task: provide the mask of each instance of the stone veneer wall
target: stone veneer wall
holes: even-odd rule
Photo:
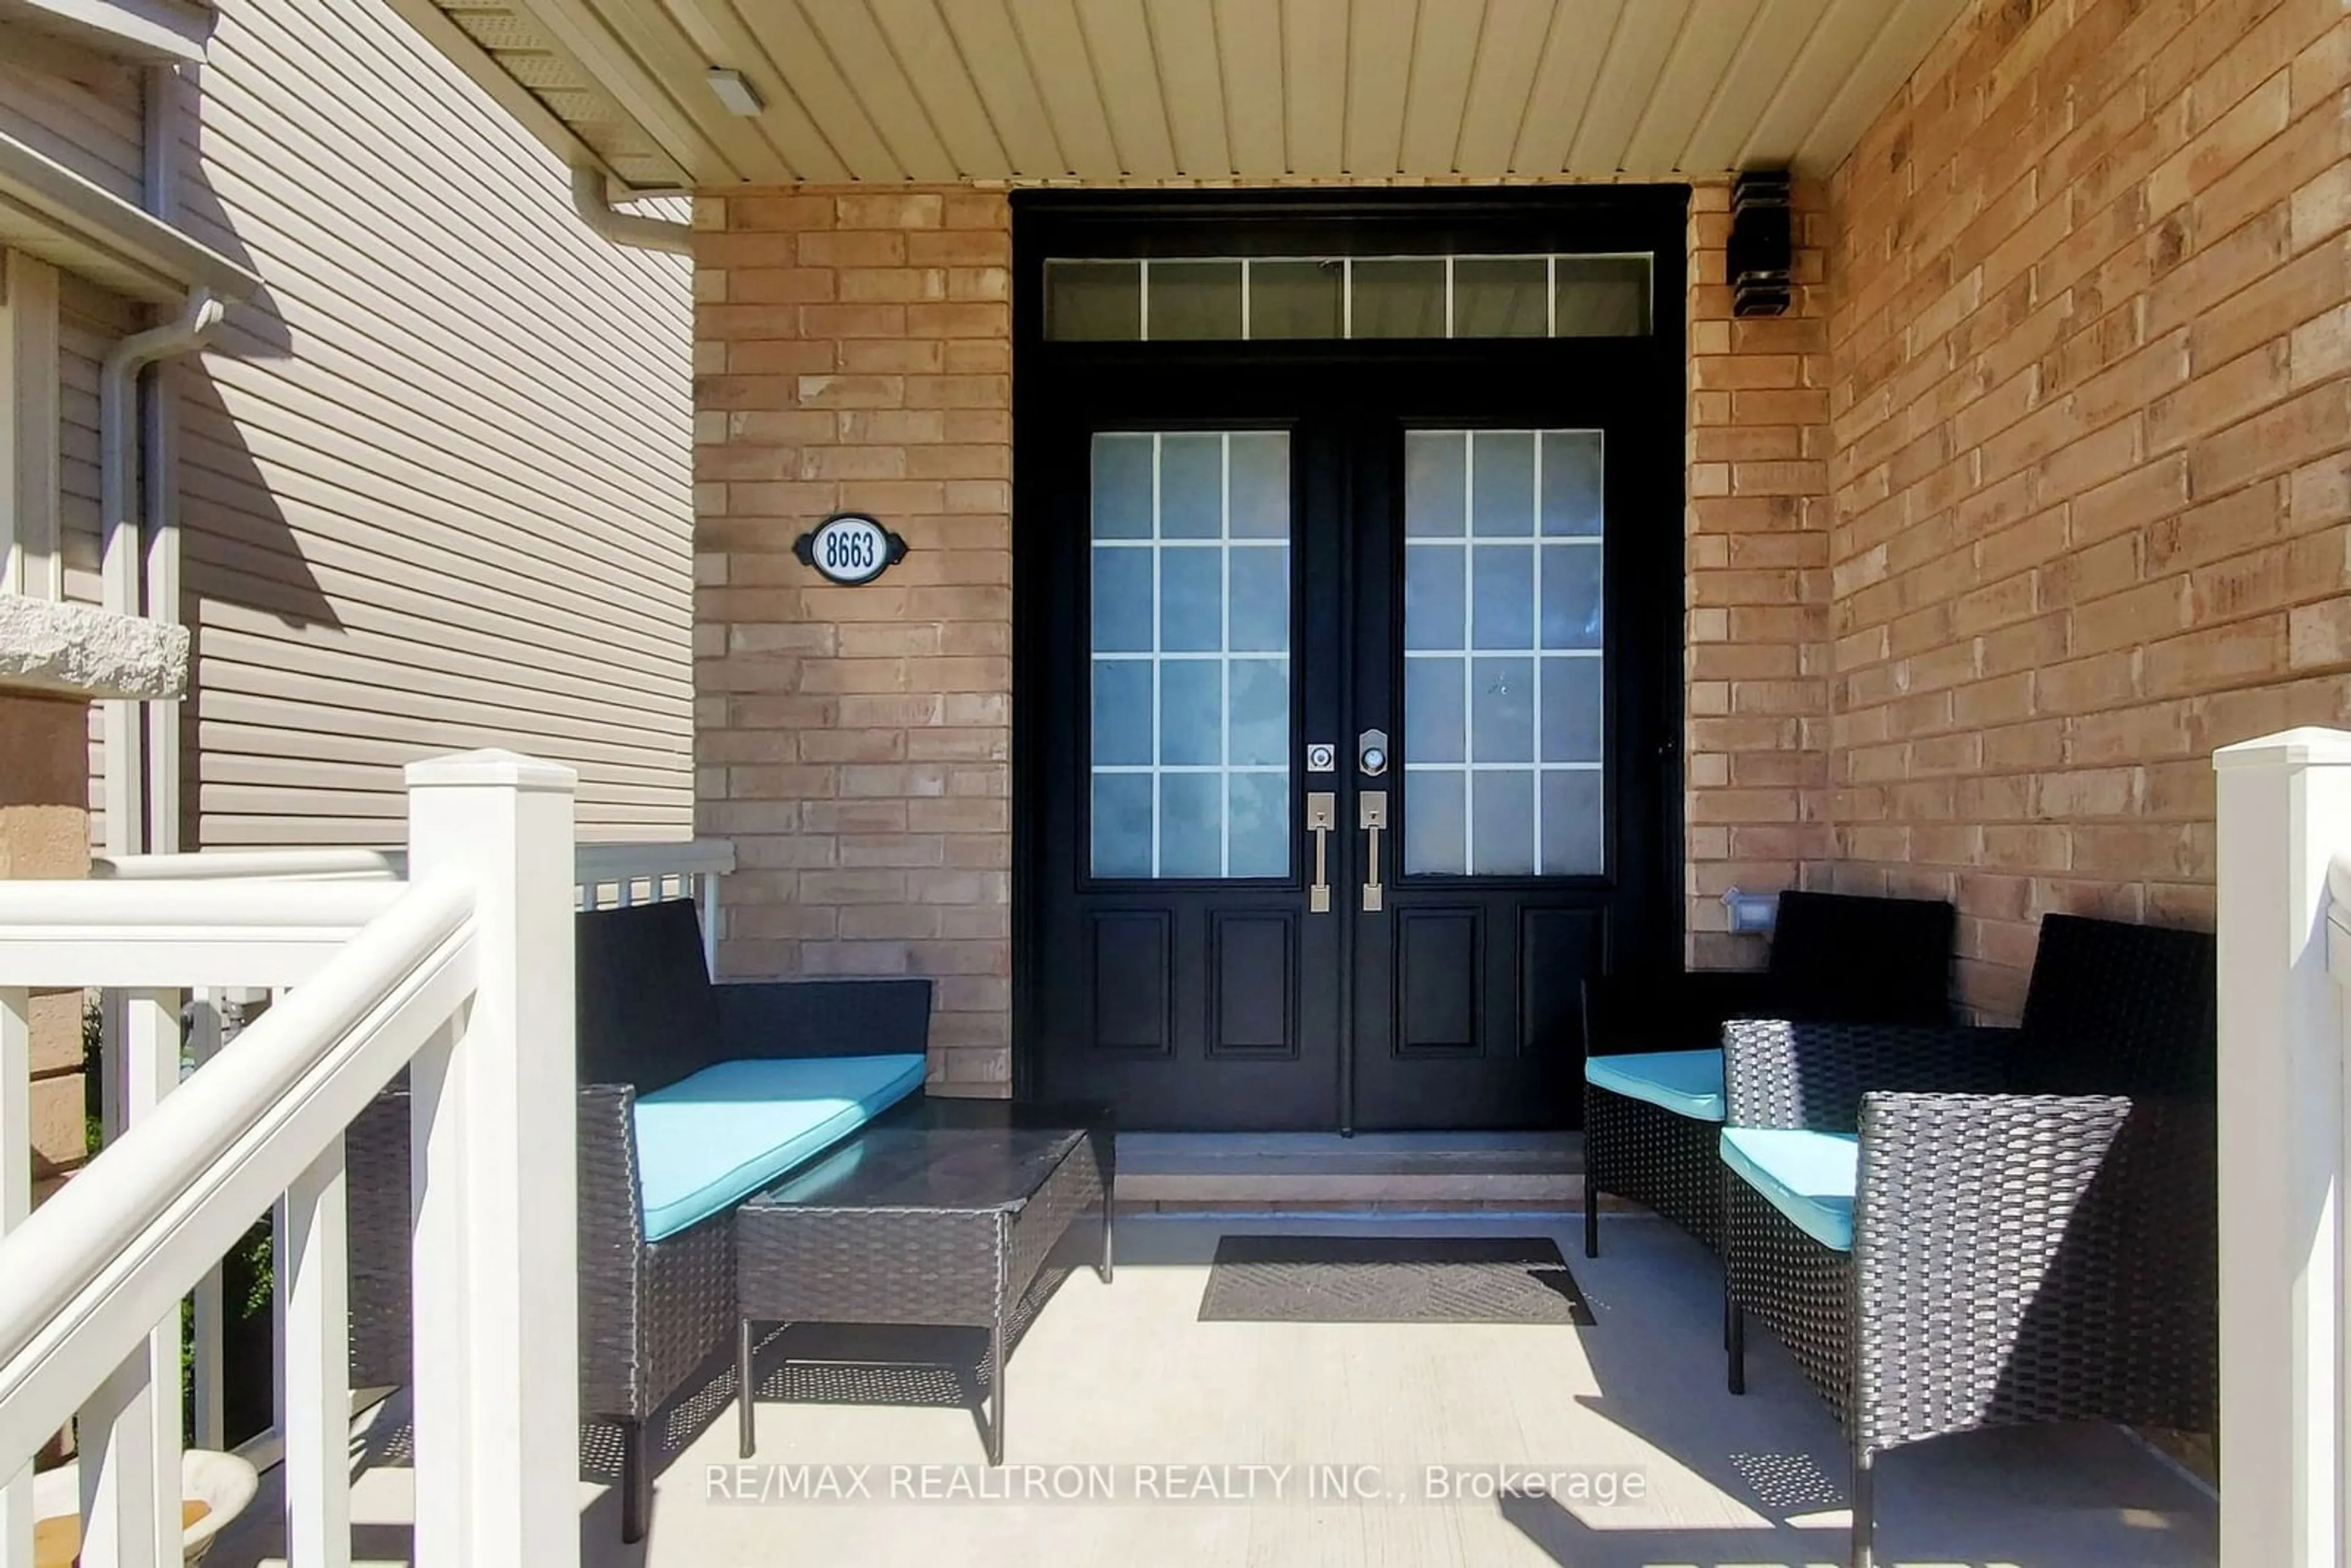
[[[1839,885],[1947,894],[1960,905],[1960,995],[1987,1014],[2017,1010],[2041,914],[2058,909],[2209,926],[2214,871],[2212,748],[2294,724],[2351,722],[2351,21],[2339,0],[1979,0],[1869,131],[1832,184],[1834,851]]]

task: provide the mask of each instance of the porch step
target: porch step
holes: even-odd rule
[[[1573,1133],[1398,1133],[1357,1134],[1122,1133],[1117,1141],[1117,1189],[1121,1201],[1161,1204],[1381,1204],[1519,1203],[1546,1207],[1582,1202],[1582,1135]]]

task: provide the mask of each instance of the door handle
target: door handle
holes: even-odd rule
[[[1362,889],[1362,907],[1364,912],[1376,913],[1384,908],[1381,846],[1383,831],[1388,826],[1387,790],[1364,790],[1359,793],[1359,826],[1368,833],[1366,879]]]
[[[1310,889],[1310,914],[1328,914],[1331,908],[1331,893],[1327,873],[1327,837],[1336,825],[1335,792],[1317,791],[1306,795],[1306,825],[1314,835],[1314,875]]]

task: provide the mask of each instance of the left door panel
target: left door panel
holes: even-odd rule
[[[1055,589],[1040,700],[1047,703],[1040,943],[1038,1087],[1046,1096],[1113,1099],[1127,1126],[1324,1129],[1336,1121],[1334,985],[1338,946],[1330,915],[1311,908],[1311,854],[1299,770],[1314,629],[1298,588],[1316,547],[1308,440],[1290,427],[1180,428],[1117,419],[1076,421],[1056,433]]]

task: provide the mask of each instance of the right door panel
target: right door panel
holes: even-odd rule
[[[1361,565],[1357,612],[1357,722],[1394,734],[1395,762],[1384,776],[1358,776],[1356,790],[1384,794],[1395,850],[1381,907],[1355,914],[1351,1107],[1359,1128],[1552,1126],[1572,1119],[1573,1076],[1581,1064],[1581,980],[1601,968],[1616,929],[1640,930],[1656,893],[1645,837],[1656,817],[1660,741],[1651,716],[1655,659],[1615,630],[1645,620],[1612,608],[1638,589],[1639,565],[1611,529],[1610,434],[1602,422],[1453,423],[1433,418],[1363,430],[1354,515]]]

